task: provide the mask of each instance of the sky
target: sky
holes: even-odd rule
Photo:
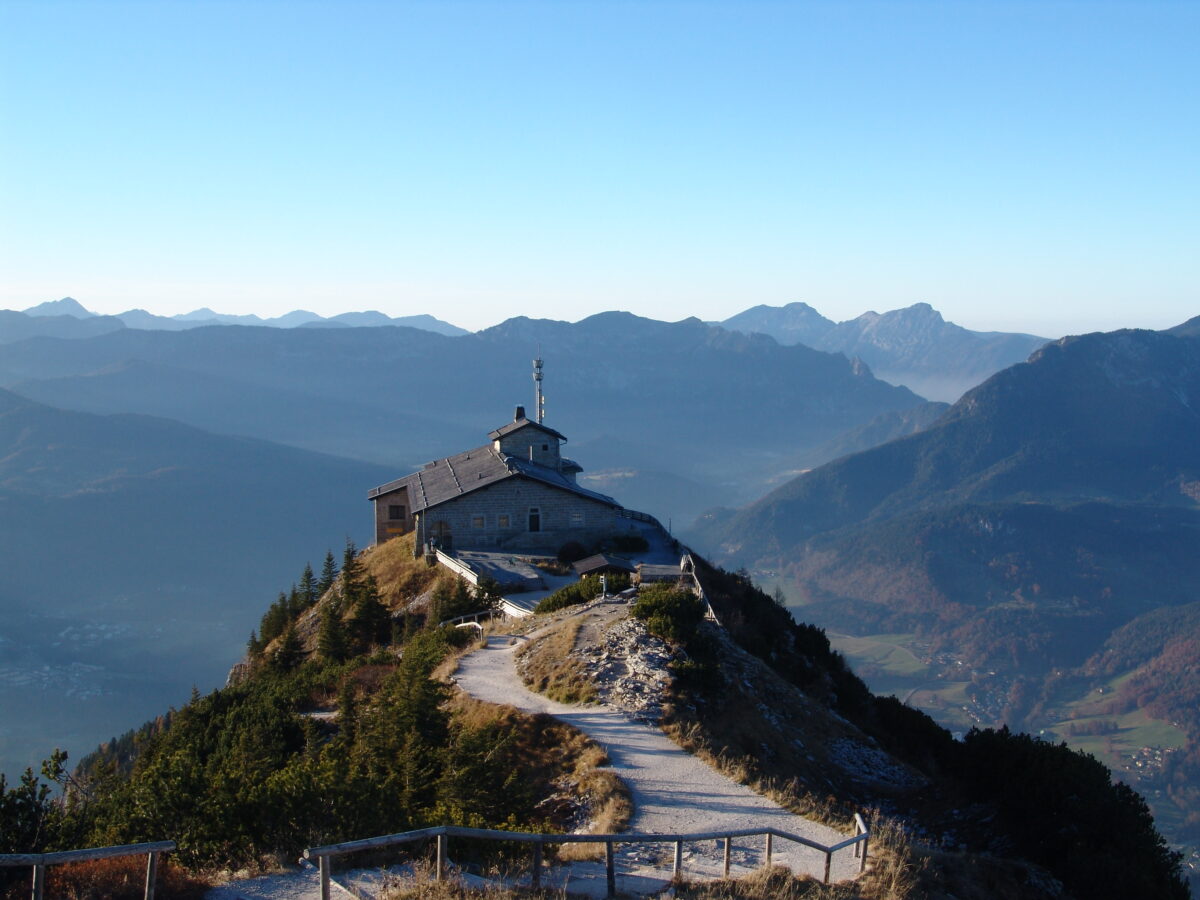
[[[402,316],[426,312],[473,330],[519,315],[574,320],[611,308],[663,319],[721,320],[753,305],[805,301],[835,321],[926,301],[964,327],[1048,336],[1124,327],[1166,328],[1200,312],[1200,2],[1135,2],[899,2],[403,2],[0,0],[0,306],[18,309],[70,295],[97,313],[142,308],[168,316],[201,307],[271,316],[301,307],[326,315],[365,308]]]

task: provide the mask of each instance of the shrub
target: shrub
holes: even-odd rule
[[[572,540],[567,542],[560,547],[557,554],[557,559],[560,563],[569,564],[585,558],[588,554],[587,550],[582,544],[577,541]]]
[[[685,645],[694,635],[706,612],[704,604],[692,592],[667,585],[654,585],[642,591],[632,608],[632,615],[645,622],[650,632],[666,640]]]
[[[606,546],[617,552],[628,553],[646,552],[649,548],[648,542],[642,535],[615,535],[602,542],[602,546]]]
[[[564,608],[589,602],[601,595],[601,581],[598,575],[587,575],[577,582],[567,585],[540,601],[534,609],[535,614],[547,614]],[[630,582],[629,576],[622,573],[614,573],[606,576],[609,593],[618,592],[628,587]]]

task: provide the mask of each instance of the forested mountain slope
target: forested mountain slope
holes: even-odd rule
[[[1179,714],[1197,652],[1181,612],[1200,595],[1200,346],[1200,339],[1177,332],[1124,331],[1062,339],[972,390],[927,430],[816,468],[737,513],[715,513],[701,523],[700,534],[721,560],[776,577],[804,617],[850,636],[844,644],[870,662],[878,683],[912,698],[955,727],[1002,723],[1071,738],[1098,735],[1104,704],[1119,719],[1108,738],[1086,743],[1116,770],[1148,774],[1147,790],[1158,789],[1166,770],[1175,773],[1181,805],[1158,804],[1175,840],[1200,841],[1199,822],[1186,813],[1200,772],[1193,763],[1200,736],[1192,716]],[[1127,623],[1154,621],[1172,630],[1159,646],[1127,657],[1123,670],[1105,647],[1129,646]],[[1139,684],[1182,685],[1153,704]],[[1139,761],[1148,753],[1157,761],[1149,768]]]

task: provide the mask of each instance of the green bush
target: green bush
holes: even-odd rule
[[[642,535],[619,535],[613,536],[601,542],[601,546],[609,548],[620,553],[638,553],[647,551],[649,547],[648,542]]]
[[[663,584],[651,586],[642,590],[632,609],[632,615],[645,622],[650,632],[671,642],[686,645],[693,637],[706,612],[704,604],[692,592]]]
[[[569,564],[583,559],[589,555],[586,547],[577,541],[572,540],[567,542],[560,547],[557,553],[557,559],[560,563]]]
[[[567,585],[540,601],[534,609],[534,614],[547,614],[571,606],[589,602],[599,596],[601,592],[600,575],[587,575],[577,582]],[[622,573],[606,574],[608,593],[616,593],[628,587],[630,583],[630,576]]]

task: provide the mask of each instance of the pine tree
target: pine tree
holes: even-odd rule
[[[263,645],[258,638],[256,632],[252,629],[247,645],[248,656],[252,661],[260,658],[263,649]]]
[[[259,631],[260,638],[264,645],[269,643],[276,637],[283,633],[289,621],[286,596],[281,592],[279,597],[268,609],[261,619]]]
[[[302,604],[304,609],[312,608],[319,596],[318,593],[318,584],[315,578],[311,565],[306,562],[300,581],[298,588]]]
[[[322,611],[318,637],[318,651],[324,660],[335,663],[343,662],[348,658],[350,649],[347,632],[341,616],[339,605],[334,603],[327,603]]]
[[[356,687],[352,679],[348,678],[343,681],[339,691],[337,701],[339,715],[338,722],[340,734],[348,746],[355,742],[358,716]]]
[[[374,576],[367,575],[362,587],[359,598],[351,618],[350,624],[358,652],[367,652],[372,646],[386,644],[391,637],[391,627],[390,614],[379,598],[378,588]]]
[[[351,606],[357,605],[363,594],[365,574],[363,565],[358,557],[356,548],[352,540],[348,539],[344,550],[341,574],[341,595],[344,601]]]
[[[271,658],[271,667],[282,672],[289,672],[296,668],[303,660],[304,651],[298,635],[293,625],[289,623],[283,632],[280,643]]]
[[[334,557],[330,549],[325,557],[321,575],[316,586],[317,598],[323,597],[332,587],[338,575]]]

